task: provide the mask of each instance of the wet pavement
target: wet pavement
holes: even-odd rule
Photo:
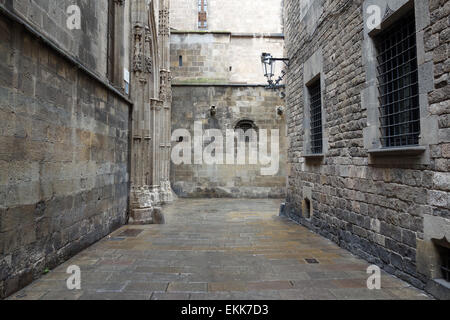
[[[230,299],[234,300],[315,299],[430,299],[425,293],[382,271],[380,291],[367,289],[368,264],[330,241],[287,219],[278,217],[278,212],[281,200],[211,199],[187,200],[180,199],[164,208],[167,225],[125,226],[85,250],[20,291],[12,295],[9,299],[92,299],[185,300]],[[71,264],[81,268],[81,290],[67,290],[66,280],[71,276],[66,271]]]

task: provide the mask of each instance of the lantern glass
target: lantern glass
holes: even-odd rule
[[[276,61],[274,60],[270,60],[270,73],[269,80],[272,80],[272,76],[273,78],[275,74],[276,69],[275,71],[275,67]]]
[[[269,81],[272,81],[271,80],[274,75],[274,61],[272,60],[272,56],[268,53],[263,53],[261,59],[263,70],[264,76],[268,78]]]

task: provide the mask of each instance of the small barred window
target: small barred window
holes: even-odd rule
[[[323,151],[323,139],[322,116],[321,88],[320,79],[318,79],[312,84],[308,87],[309,98],[310,102],[310,119],[311,141],[311,154],[321,154]]]

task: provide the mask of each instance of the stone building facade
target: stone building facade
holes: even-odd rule
[[[182,197],[285,197],[286,157],[285,150],[286,132],[285,117],[276,110],[285,105],[278,93],[265,88],[267,81],[261,70],[261,53],[270,52],[275,56],[283,57],[284,41],[282,22],[282,0],[247,1],[191,0],[171,0],[171,36],[170,59],[173,82],[172,130],[185,129],[193,138],[195,123],[201,123],[203,130],[218,129],[225,138],[226,130],[234,130],[241,123],[245,122],[260,132],[268,129],[269,136],[273,129],[279,131],[280,156],[279,169],[274,175],[262,175],[260,170],[266,166],[259,163],[242,165],[234,164],[172,164],[171,181],[175,193]],[[205,140],[202,145],[206,147],[210,142]],[[179,141],[172,141],[173,148]]]
[[[307,1],[285,0],[285,31],[287,56],[290,60],[290,69],[287,77],[288,175],[287,201],[283,213],[360,256],[418,287],[426,289],[438,297],[449,298],[448,265],[450,233],[450,136],[449,35],[450,2],[439,0],[311,0]],[[392,105],[399,108],[391,111]]]
[[[169,176],[170,91],[168,1],[126,0],[29,1],[21,0],[0,0],[0,257],[0,298],[7,296],[29,283],[47,268],[52,268],[97,241],[128,221],[136,223],[151,223],[160,204],[171,199]]]

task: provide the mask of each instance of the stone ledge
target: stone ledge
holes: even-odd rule
[[[397,155],[414,156],[419,155],[425,152],[427,148],[420,146],[416,146],[414,147],[406,147],[390,148],[370,149],[369,148],[368,153],[373,156],[393,156]]]
[[[171,87],[184,87],[182,86],[191,87],[261,87],[266,88],[268,84],[261,84],[241,83],[223,83],[217,82],[219,83],[210,82],[212,83],[202,82],[173,82]]]
[[[206,34],[229,35],[232,37],[236,37],[259,38],[275,38],[284,39],[285,35],[282,33],[243,33],[226,31],[222,31],[196,30],[175,30],[171,29],[171,34],[199,34],[201,35]]]
[[[432,295],[436,298],[440,300],[450,300],[450,283],[446,281],[443,279],[434,279],[429,281],[426,287],[426,291]]]
[[[325,157],[325,154],[321,153],[319,154],[304,154],[301,156],[307,159],[321,159]]]

